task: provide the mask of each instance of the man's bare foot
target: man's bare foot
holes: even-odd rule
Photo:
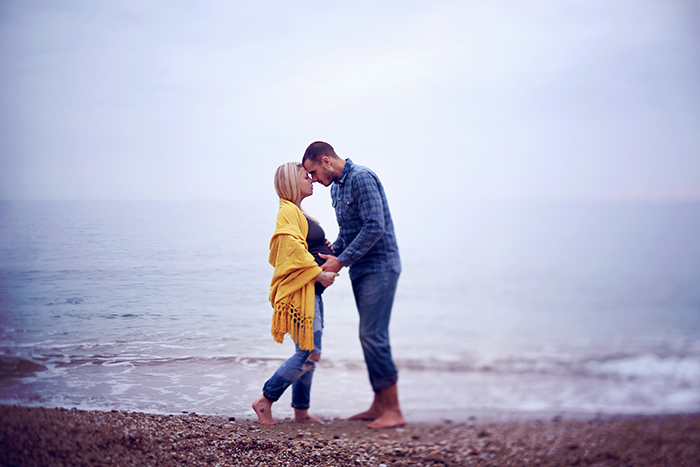
[[[321,420],[308,414],[308,410],[300,409],[295,409],[295,420],[294,418],[295,423],[313,423],[326,424]]]
[[[374,394],[374,398],[372,403],[369,409],[363,412],[353,415],[346,420],[374,420],[380,417],[383,413],[382,394],[379,392]]]
[[[365,421],[370,420],[374,420],[378,418],[382,415],[380,411],[372,407],[366,411],[359,413],[347,418],[347,420],[363,420]]]
[[[378,418],[368,425],[368,428],[372,429],[391,428],[400,427],[406,425],[406,422],[400,410],[388,410]]]
[[[264,395],[262,395],[252,403],[252,407],[256,413],[258,417],[258,421],[260,424],[271,425],[275,425],[276,421],[272,417],[272,413],[271,408],[273,403],[267,399]]]
[[[354,419],[358,419],[365,420],[370,419],[374,421],[368,425],[368,428],[374,429],[404,426],[406,423],[401,411],[398,398],[398,388],[396,384],[382,388],[379,392],[375,392],[374,400],[369,410],[360,414],[356,415]],[[359,418],[361,417],[369,417],[367,418]]]

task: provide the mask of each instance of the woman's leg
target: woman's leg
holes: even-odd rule
[[[315,300],[315,310],[313,330],[314,330],[314,343],[315,347],[307,362],[312,368],[306,372],[293,383],[292,388],[292,406],[295,410],[295,422],[322,422],[308,414],[308,410],[310,406],[310,394],[316,362],[320,360],[322,341],[323,317],[323,303],[320,295],[316,295]]]
[[[252,407],[258,416],[258,423],[272,425],[276,423],[272,417],[271,408],[273,403],[277,401],[289,386],[311,368],[306,363],[312,352],[299,349],[297,345],[295,354],[293,355],[278,368],[271,378],[267,380],[263,387],[263,392],[261,396],[255,400]]]
[[[294,409],[295,415],[294,420],[298,423],[304,423],[308,422],[323,423],[322,421],[314,417],[309,414],[310,398],[310,390],[313,377],[314,369],[312,369],[304,374],[296,381],[292,384],[292,406]],[[315,362],[320,359],[320,353],[312,353],[309,359]]]
[[[263,424],[275,424],[271,411],[272,403],[277,401],[288,387],[307,375],[311,374],[300,386],[298,391],[300,399],[309,397],[312,374],[320,354],[320,332],[317,339],[316,327],[320,296],[316,296],[314,323],[314,337],[315,347],[314,351],[301,350],[297,344],[295,354],[282,364],[273,375],[265,384],[263,388],[263,393],[253,404],[253,408],[258,416],[259,422]],[[303,400],[298,404],[303,406]],[[296,407],[293,401],[292,407]],[[320,323],[322,328],[322,317]]]

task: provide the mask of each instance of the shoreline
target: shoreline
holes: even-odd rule
[[[264,426],[251,419],[196,414],[164,415],[113,410],[108,412],[67,409],[0,405],[0,466],[100,465],[172,466],[176,465],[265,466],[319,465],[327,466],[370,465],[399,466],[496,465],[545,466],[579,465],[692,466],[700,464],[700,413],[652,415],[561,414],[557,415],[489,413],[474,415],[465,420],[411,421],[403,428],[369,430],[364,422],[334,419],[325,424],[297,424],[286,418],[274,426]]]

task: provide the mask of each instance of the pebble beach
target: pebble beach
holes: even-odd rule
[[[490,421],[472,417],[464,421],[443,420],[434,422],[410,423],[404,427],[380,430],[366,429],[366,422],[332,419],[323,424],[298,424],[286,419],[273,426],[262,426],[254,420],[189,413],[166,415],[119,411],[108,412],[26,407],[2,405],[0,411],[0,465],[7,467],[54,466],[171,466],[193,465],[214,466],[577,466],[700,466],[700,413],[645,416],[598,416],[585,419],[560,415],[552,417]]]

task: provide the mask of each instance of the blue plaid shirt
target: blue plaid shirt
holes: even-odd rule
[[[382,184],[376,174],[366,167],[354,164],[349,158],[346,162],[340,177],[331,185],[331,196],[339,228],[339,233],[333,247],[339,261],[346,267],[350,266],[350,278],[354,279],[371,272],[388,271],[401,272],[400,258],[393,225],[389,208]]]

